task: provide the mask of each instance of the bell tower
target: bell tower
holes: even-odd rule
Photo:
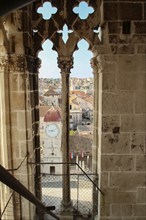
[[[45,174],[61,174],[62,172],[62,166],[57,165],[59,164],[54,164],[55,162],[60,163],[58,162],[62,162],[61,140],[62,125],[61,120],[60,108],[55,106],[52,106],[47,112],[44,117],[44,140],[43,153],[43,157],[42,159],[44,163],[50,163],[48,164],[44,164],[43,167],[42,172]]]

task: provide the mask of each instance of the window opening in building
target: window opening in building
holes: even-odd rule
[[[55,174],[55,166],[50,166],[50,174]]]
[[[72,162],[76,162],[87,172],[92,172],[92,153],[91,155],[92,149],[92,130],[93,116],[92,118],[93,112],[93,78],[92,69],[90,65],[90,60],[93,56],[92,52],[88,51],[89,45],[85,40],[81,40],[78,44],[79,50],[74,52],[74,67],[71,71],[70,82],[70,105],[73,107],[70,110],[70,152],[71,158],[70,156]],[[72,169],[78,169],[76,166],[76,168],[72,167]],[[85,152],[89,152],[88,154]],[[88,161],[87,159],[88,156]]]
[[[49,2],[45,2],[42,6],[43,7],[39,7],[37,11],[40,15],[41,13],[44,20],[49,20],[52,16],[52,15],[56,14],[57,10],[57,8],[52,6],[53,5]]]
[[[93,7],[89,6],[88,5],[86,2],[82,1],[82,3],[81,1],[77,7],[74,7],[73,12],[76,14],[78,14],[79,18],[83,20],[87,19],[89,15],[93,13],[94,11]]]
[[[56,31],[61,34],[62,34],[62,39],[65,44],[66,44],[67,41],[69,37],[68,35],[74,31],[70,30],[69,30],[67,25],[65,24],[64,23],[63,30]]]
[[[70,162],[76,162],[86,173],[91,174],[92,172],[92,140],[93,108],[93,80],[92,69],[90,65],[90,60],[93,56],[92,52],[89,51],[89,44],[84,40],[80,40],[78,44],[78,50],[74,52],[73,56],[74,60],[73,67],[70,74],[70,98],[69,102],[70,114],[69,121],[70,119],[70,135],[69,139],[70,157]],[[42,173],[47,174],[46,179],[48,175],[53,188],[55,184],[59,184],[58,189],[62,191],[61,187],[62,187],[60,176],[62,175],[62,165],[58,163],[62,162],[61,139],[61,135],[63,127],[61,120],[55,122],[49,121],[50,115],[50,109],[54,109],[61,112],[61,105],[62,101],[61,98],[62,86],[60,70],[58,67],[57,60],[58,56],[57,52],[53,50],[53,44],[49,39],[43,42],[41,51],[39,51],[38,56],[41,60],[41,66],[39,70],[39,88],[40,92],[39,96],[40,104],[40,124],[43,123],[40,127],[40,140],[42,151],[41,158],[42,162],[47,163],[42,166]],[[84,20],[94,12],[93,8],[89,6],[86,2],[81,2],[76,8],[86,7],[86,10],[83,9],[77,12],[80,18]],[[62,41],[66,44],[72,31],[65,22],[60,30],[55,33],[62,37]],[[49,127],[46,133],[46,127],[52,123],[57,125],[59,130],[54,137],[49,136]],[[44,9],[45,4],[37,10],[42,15],[43,19],[48,20],[57,12],[53,11],[46,17],[47,12]],[[80,172],[77,166],[71,166],[71,172]],[[34,28],[34,33],[38,30]],[[50,3],[49,5],[50,9],[52,6]],[[55,162],[59,164],[52,164]],[[51,167],[48,163],[51,163]]]

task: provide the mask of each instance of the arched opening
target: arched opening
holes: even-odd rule
[[[85,40],[80,40],[78,44],[78,50],[74,54],[74,64],[70,76],[70,92],[69,99],[70,111],[69,128],[70,137],[69,144],[70,162],[78,164],[84,172],[93,177],[92,174],[92,149],[93,127],[93,78],[92,69],[90,65],[90,60],[92,56],[92,52],[88,51],[89,45]],[[60,71],[57,65],[57,53],[52,50],[53,44],[51,41],[47,40],[42,45],[42,50],[38,54],[38,56],[41,60],[41,66],[39,70],[39,84],[40,116],[40,134],[41,156],[41,162],[57,163],[62,162],[61,154],[59,148],[61,149],[61,140],[57,137],[53,138],[49,136],[45,139],[46,122],[43,121],[46,114],[53,105],[53,108],[61,108],[61,103],[59,100],[61,97],[61,82]],[[87,191],[89,191],[85,199],[84,192],[80,193],[80,198],[77,198],[76,189],[71,187],[71,196],[74,204],[78,200],[79,204],[83,199],[88,212],[91,212],[92,208],[92,184],[86,183],[87,179],[83,175],[81,171],[77,165],[70,165],[71,173],[75,173],[71,177],[71,182],[77,182],[79,185],[83,181]],[[58,188],[58,198],[56,199],[55,194],[51,204],[55,204],[59,210],[62,197],[61,179],[62,171],[56,168],[62,165],[57,164],[50,165],[48,164],[46,169],[46,165],[42,165],[43,186],[47,187],[48,177],[53,175],[52,170],[52,165],[55,172],[54,174],[60,175],[60,179],[54,178],[51,190],[55,189],[58,184],[60,184]],[[48,197],[44,196],[47,189],[43,188],[43,202],[47,202]],[[63,125],[62,126],[55,122],[56,125],[59,126],[59,132],[62,133]],[[54,150],[58,145],[58,153]],[[86,184],[91,186],[87,187]]]

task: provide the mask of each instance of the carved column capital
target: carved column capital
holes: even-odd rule
[[[101,73],[104,67],[104,59],[100,54],[99,56],[93,57],[90,61],[91,66],[93,69],[93,74]]]
[[[24,55],[18,55],[16,56],[11,56],[10,59],[10,70],[22,72],[24,72],[26,68],[25,57]]]
[[[2,71],[8,68],[8,62],[9,64],[8,59],[7,57],[6,57],[0,57],[0,71]]]
[[[102,72],[103,71],[105,62],[104,61],[104,56],[103,55],[99,55],[98,54],[97,59],[98,64],[99,72]]]
[[[98,68],[99,70],[98,66],[97,57],[93,57],[92,59],[91,57],[90,63],[93,70],[93,74],[99,73],[98,72]]]
[[[17,56],[1,57],[0,58],[0,70],[7,70],[5,69],[12,71],[17,71],[22,72],[24,71],[26,67],[25,62],[25,56],[23,55],[17,55]]]
[[[73,57],[58,57],[58,66],[61,70],[61,74],[64,75],[69,75],[70,73],[70,71],[73,67]]]

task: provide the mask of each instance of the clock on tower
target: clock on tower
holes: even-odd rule
[[[56,137],[57,137],[59,133],[59,128],[57,124],[51,123],[52,124],[48,124],[45,129],[45,132],[48,137],[53,137],[51,138]]]
[[[61,141],[61,131],[62,127],[60,110],[58,107],[54,106],[52,106],[47,112],[44,117],[44,156],[43,161],[46,163],[43,167],[43,172],[46,173],[52,173],[61,174],[62,172],[62,166],[61,166],[55,163],[61,163],[62,161]],[[53,164],[47,164],[47,163],[51,162]],[[53,166],[53,170],[52,172],[52,168]]]

